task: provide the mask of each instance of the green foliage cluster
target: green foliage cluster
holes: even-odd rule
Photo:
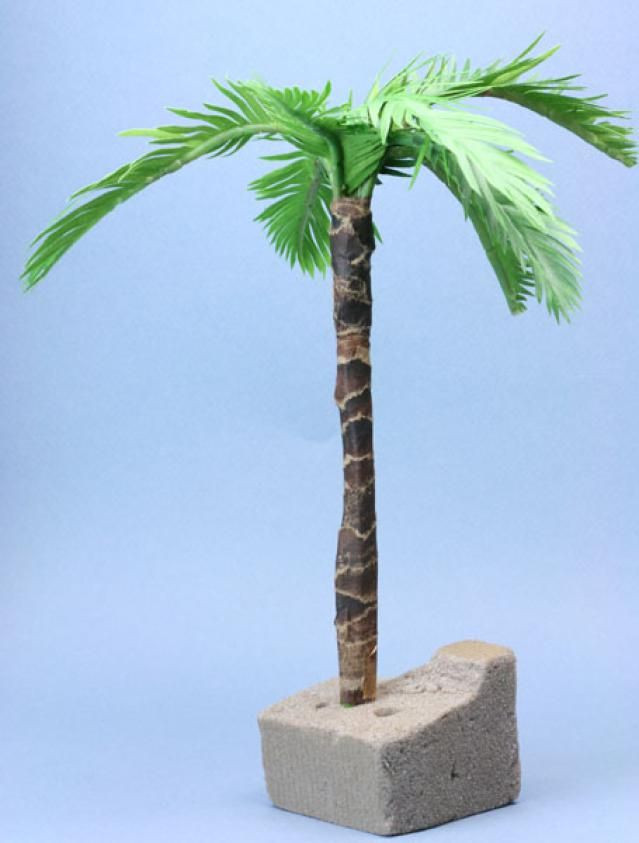
[[[214,83],[226,102],[224,106],[205,103],[202,111],[168,109],[187,122],[153,129],[133,129],[121,134],[148,137],[153,148],[144,155],[73,194],[69,206],[36,238],[23,275],[26,288],[33,287],[77,240],[111,210],[152,183],[199,158],[233,154],[253,138],[287,142],[290,151],[263,157],[276,165],[248,186],[267,204],[258,216],[277,252],[309,274],[326,271],[330,263],[329,240],[330,202],[338,196],[370,197],[385,177],[409,177],[411,187],[422,170],[428,169],[450,189],[474,227],[497,276],[511,312],[523,312],[530,297],[543,301],[555,318],[568,318],[580,299],[580,273],[574,231],[555,213],[550,182],[525,160],[545,160],[515,129],[479,112],[467,101],[480,97],[497,97],[537,112],[629,167],[636,163],[636,148],[624,112],[611,110],[602,104],[602,97],[582,96],[575,76],[541,79],[529,74],[556,52],[556,48],[533,56],[539,37],[515,59],[479,70],[446,56],[414,60],[383,85],[378,77],[363,104],[355,107],[351,100],[334,108],[329,105],[330,82],[320,92],[294,88],[275,89],[259,81]]]

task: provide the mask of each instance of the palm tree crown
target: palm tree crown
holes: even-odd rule
[[[351,100],[338,106],[329,106],[330,82],[320,92],[294,88],[275,89],[259,81],[214,83],[228,103],[224,106],[205,103],[203,111],[168,109],[188,122],[151,129],[132,129],[121,134],[148,137],[154,149],[73,194],[68,207],[35,240],[23,274],[26,289],[33,287],[77,240],[111,210],[163,176],[174,172],[195,159],[233,154],[253,138],[286,141],[291,150],[264,157],[276,166],[249,186],[267,204],[258,216],[276,250],[307,273],[324,272],[330,264],[329,215],[331,200],[341,197],[369,197],[384,177],[409,177],[411,186],[424,166],[451,190],[475,228],[513,314],[525,310],[527,299],[534,295],[557,318],[567,318],[581,298],[578,250],[573,230],[558,216],[552,204],[550,182],[521,158],[545,160],[519,133],[497,120],[461,106],[469,98],[491,96],[510,101],[541,114],[627,166],[636,164],[636,149],[629,127],[620,123],[628,114],[604,107],[600,97],[582,96],[575,76],[541,79],[527,74],[551,56],[558,48],[533,56],[539,37],[515,59],[476,69],[445,56],[414,60],[383,85],[378,78],[362,105],[354,106]]]

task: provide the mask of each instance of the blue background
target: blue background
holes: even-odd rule
[[[278,259],[253,219],[259,207],[244,186],[265,168],[251,146],[232,159],[198,162],[119,209],[80,243],[32,294],[22,295],[17,279],[29,240],[59,211],[70,192],[142,152],[144,141],[116,138],[117,129],[168,122],[163,105],[193,107],[214,96],[208,78],[263,76],[273,83],[319,86],[332,77],[337,102],[352,88],[359,99],[388,58],[398,66],[416,53],[449,51],[480,64],[518,53],[541,29],[564,47],[546,68],[550,76],[582,71],[591,94],[608,90],[613,107],[637,109],[636,14],[626,2],[447,3],[234,3],[23,0],[2,8],[2,316],[0,740],[0,843],[97,843],[357,840],[361,834],[272,809],[264,792],[255,717],[259,708],[335,673],[332,572],[340,509],[341,457],[333,390],[334,358],[329,280],[305,278]],[[558,327],[540,306],[512,319],[473,231],[443,187],[425,174],[410,193],[402,181],[380,188],[373,207],[385,242],[374,255],[374,371],[381,592],[380,674],[392,675],[424,662],[439,645],[469,637],[509,644],[518,654],[523,791],[518,805],[426,832],[431,841],[635,840],[637,796],[638,507],[637,176],[571,135],[505,103],[489,103],[489,113],[514,123],[548,156],[561,212],[578,230],[584,250],[584,305],[570,326]]]

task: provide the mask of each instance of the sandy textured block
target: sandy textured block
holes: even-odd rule
[[[317,684],[266,709],[259,715],[264,769],[269,796],[278,807],[381,835],[399,834],[426,828],[510,803],[517,798],[521,785],[515,707],[516,681],[514,653],[508,648],[476,641],[464,641],[441,648],[428,664],[379,684],[377,701],[347,709],[339,704],[337,679]]]

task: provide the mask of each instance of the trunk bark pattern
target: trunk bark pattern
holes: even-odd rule
[[[377,554],[373,444],[373,422],[371,388],[370,337],[372,310],[370,259],[375,245],[369,199],[345,197],[332,201],[330,242],[334,279],[334,319],[337,341],[337,374],[335,398],[340,414],[343,450],[344,492],[342,525],[339,532],[335,574],[336,612],[335,621],[338,645],[341,703],[354,705],[375,700],[376,690],[377,656]]]

